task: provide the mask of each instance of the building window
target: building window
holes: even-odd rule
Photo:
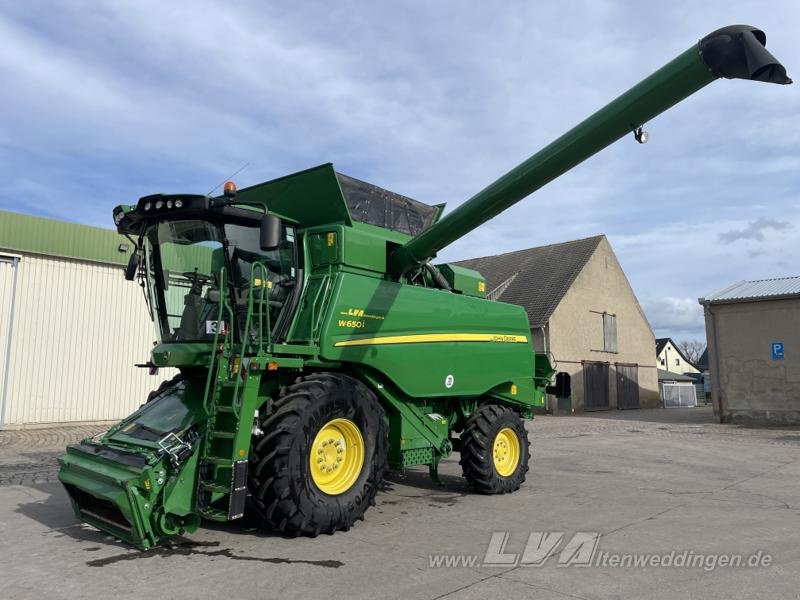
[[[614,353],[618,352],[617,339],[617,333],[616,316],[608,313],[602,313],[603,321],[604,351]]]
[[[680,360],[681,359],[677,358],[675,360],[675,366],[680,366]]]

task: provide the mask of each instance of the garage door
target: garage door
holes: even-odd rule
[[[15,277],[18,261],[16,257],[0,255],[0,428],[3,424],[6,402],[8,391],[9,354],[12,331],[13,305],[15,282]]]
[[[638,365],[616,365],[617,408],[622,409],[636,409],[640,408],[639,401]]]
[[[584,365],[584,409],[588,411],[593,410],[605,410],[609,409],[609,363],[593,362],[586,362]]]

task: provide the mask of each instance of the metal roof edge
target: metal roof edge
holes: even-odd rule
[[[121,255],[124,259],[118,262],[107,259],[95,258],[83,256],[75,256],[66,254],[5,247],[0,247],[0,256],[11,256],[22,259],[26,256],[34,256],[44,258],[51,258],[68,260],[87,263],[104,265],[114,267],[120,267],[124,268],[129,258],[130,254]]]
[[[705,300],[709,299],[713,299],[715,296],[719,296],[723,294],[727,293],[733,290],[742,285],[747,283],[747,280],[741,280],[727,286],[708,295],[710,298],[702,298]]]
[[[130,241],[112,229],[108,229],[6,210],[0,210],[0,246],[3,250],[50,257],[71,259],[94,263],[113,265],[123,265],[128,261],[129,252],[119,252],[120,243],[130,245]]]
[[[793,299],[800,299],[800,293],[791,293],[787,294],[783,294],[766,296],[753,296],[737,298],[715,299],[709,299],[701,298],[702,302],[699,302],[705,306],[709,305],[730,304],[755,302],[784,300]]]

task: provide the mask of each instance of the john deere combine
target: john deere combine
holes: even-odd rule
[[[113,209],[116,228],[137,244],[125,276],[141,281],[160,340],[152,351],[150,367],[176,367],[181,374],[154,391],[140,409],[102,435],[68,447],[59,475],[80,519],[145,550],[172,535],[195,530],[203,519],[225,521],[243,517],[247,496],[265,525],[291,535],[311,535],[348,529],[371,505],[386,470],[426,464],[434,478],[439,461],[458,450],[464,475],[476,491],[490,495],[518,490],[529,468],[529,444],[523,421],[544,405],[544,390],[553,371],[546,357],[533,349],[526,314],[520,307],[487,300],[485,282],[479,273],[452,265],[430,263],[438,251],[626,134],[644,142],[642,124],[720,77],[789,84],[784,67],[766,50],[764,33],[746,25],[717,30],[442,218],[443,205],[429,206],[341,174],[327,164],[238,191],[230,184],[220,197],[186,194],[145,196],[135,204]]]

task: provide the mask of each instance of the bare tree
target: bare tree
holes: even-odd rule
[[[699,360],[705,348],[705,344],[703,342],[695,340],[684,340],[677,343],[678,348],[682,351],[685,356],[691,363],[696,364]]]

